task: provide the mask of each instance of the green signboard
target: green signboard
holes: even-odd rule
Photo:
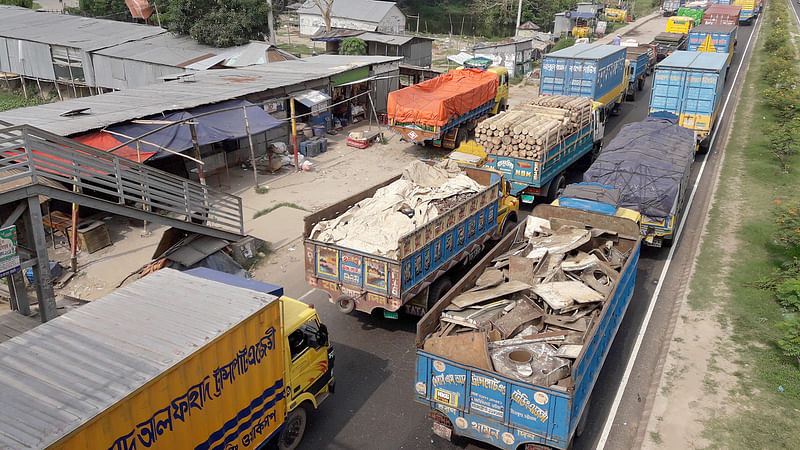
[[[17,242],[16,227],[14,226],[4,228],[0,229],[0,277],[5,277],[11,275],[20,271],[20,261],[17,249]]]

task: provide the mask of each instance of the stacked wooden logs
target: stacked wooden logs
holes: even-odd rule
[[[481,144],[486,152],[493,155],[539,160],[544,158],[548,150],[560,143],[565,138],[589,124],[592,114],[592,102],[587,98],[568,96],[543,96],[527,104],[513,107],[507,111],[489,118],[479,123],[475,130],[476,141]]]

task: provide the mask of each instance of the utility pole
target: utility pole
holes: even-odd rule
[[[270,44],[276,45],[276,36],[274,27],[273,4],[273,0],[267,0],[269,7],[268,19],[269,35],[268,39]]]
[[[516,22],[515,35],[516,36],[518,35],[518,31],[520,26],[521,19],[522,1],[523,0],[519,0],[518,7]]]

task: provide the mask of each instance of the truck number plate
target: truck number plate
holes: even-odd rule
[[[434,422],[432,427],[433,433],[445,439],[449,440],[451,439],[452,429],[438,422]]]

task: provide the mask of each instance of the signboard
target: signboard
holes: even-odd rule
[[[0,229],[0,277],[5,277],[11,275],[20,271],[20,261],[17,249],[17,242],[16,227],[12,225],[6,228]]]
[[[598,21],[596,25],[596,30],[595,28],[596,33],[601,34],[605,34],[606,32],[607,21]]]

